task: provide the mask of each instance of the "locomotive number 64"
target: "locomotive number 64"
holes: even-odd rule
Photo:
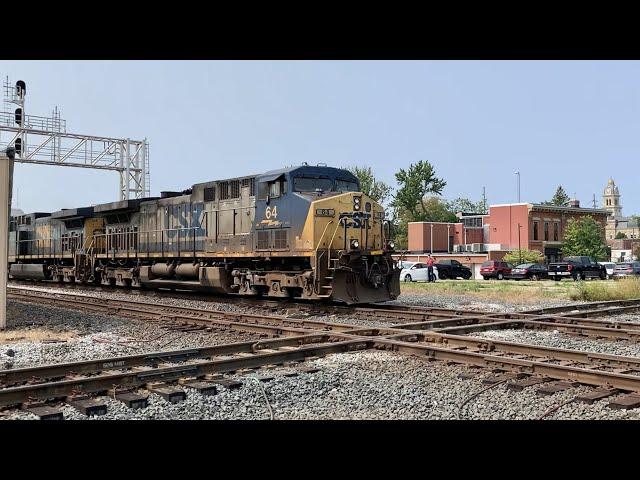
[[[266,207],[265,214],[266,219],[270,219],[272,218],[277,219],[277,214],[278,216],[277,210],[277,206],[273,206],[273,208],[269,207]]]

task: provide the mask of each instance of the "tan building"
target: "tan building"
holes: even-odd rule
[[[640,238],[640,226],[637,218],[625,217],[622,214],[621,196],[618,188],[612,178],[610,178],[607,185],[604,190],[602,200],[602,204],[604,209],[608,210],[609,214],[606,227],[606,239],[609,241],[615,239],[619,233],[623,233],[627,238],[632,239]]]

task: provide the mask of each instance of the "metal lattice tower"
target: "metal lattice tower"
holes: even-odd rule
[[[50,117],[27,115],[25,108],[26,84],[21,80],[12,85],[7,77],[4,83],[4,111],[0,112],[0,150],[13,145],[16,149],[15,162],[106,170],[120,172],[119,193],[120,200],[132,198],[142,198],[150,196],[149,157],[149,146],[146,139],[141,140],[123,139],[80,134],[67,132],[65,120],[61,119],[57,106]]]

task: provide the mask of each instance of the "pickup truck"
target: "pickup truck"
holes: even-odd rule
[[[455,279],[461,277],[466,280],[470,279],[472,275],[471,270],[456,260],[442,260],[434,265],[437,269],[439,279]]]
[[[563,259],[563,262],[551,263],[548,266],[548,276],[558,282],[563,278],[571,278],[576,281],[588,278],[595,278],[606,279],[606,270],[605,266],[598,263],[592,258],[585,256],[571,256]]]

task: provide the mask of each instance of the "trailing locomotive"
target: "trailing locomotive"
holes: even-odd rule
[[[246,177],[200,183],[182,192],[162,192],[161,197],[122,201],[89,207],[62,210],[54,213],[34,213],[12,218],[10,225],[10,274],[12,278],[136,287],[205,290],[220,293],[340,300],[350,304],[391,300],[399,295],[399,272],[391,256],[394,244],[389,239],[382,206],[360,192],[358,179],[348,171],[324,166],[303,165]]]

